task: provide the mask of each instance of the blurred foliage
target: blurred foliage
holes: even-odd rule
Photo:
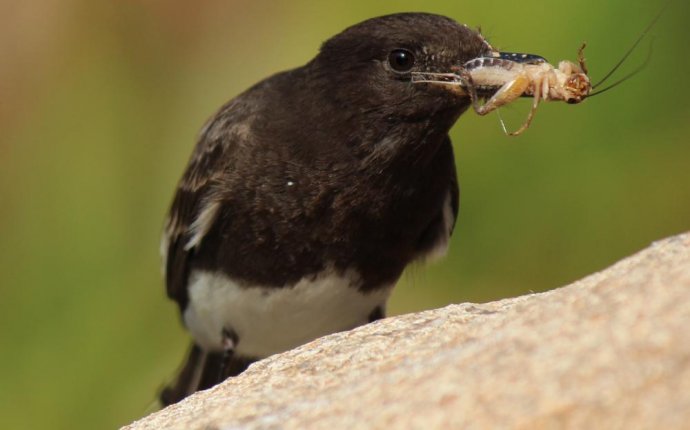
[[[349,25],[373,16],[399,11],[422,10],[444,14],[482,29],[497,48],[541,54],[552,60],[575,58],[578,45],[586,39],[591,76],[601,76],[613,65],[657,12],[659,5],[639,0],[561,2],[451,1],[250,2],[159,0],[100,2],[82,0],[4,1],[0,5],[0,238],[0,325],[2,332],[0,422],[1,428],[106,428],[124,424],[146,413],[158,390],[178,366],[188,341],[173,305],[165,299],[159,271],[158,240],[165,211],[201,124],[218,106],[253,83],[277,71],[303,64],[315,54],[320,42]],[[485,301],[557,287],[604,267],[660,238],[690,229],[690,133],[688,27],[690,4],[676,2],[653,30],[656,40],[653,60],[644,72],[615,90],[577,106],[543,104],[532,126],[521,138],[504,137],[495,114],[481,118],[468,111],[452,131],[462,190],[461,214],[448,259],[432,266],[411,268],[394,295],[389,309],[393,315],[461,301]],[[528,100],[504,112],[513,129],[525,118]],[[646,47],[640,48],[626,69],[643,60]]]

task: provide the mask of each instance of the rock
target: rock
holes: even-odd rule
[[[401,428],[440,429],[507,428],[527,429],[570,428],[671,429],[690,428],[690,233],[655,243],[647,249],[581,281],[553,291],[483,304],[463,304],[386,319],[351,331],[324,337],[294,350],[270,357],[251,366],[244,374],[129,425],[125,429],[304,429]]]

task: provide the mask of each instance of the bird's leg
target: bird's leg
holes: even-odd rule
[[[238,337],[235,331],[231,329],[224,328],[221,333],[222,339],[221,341],[223,349],[223,353],[222,358],[220,361],[218,380],[219,381],[225,380],[225,375],[228,364],[233,354],[238,341]]]
[[[383,307],[384,306],[378,306],[369,314],[368,321],[369,323],[385,318],[385,311]]]

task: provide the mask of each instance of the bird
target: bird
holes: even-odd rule
[[[265,78],[224,105],[205,123],[175,192],[164,229],[161,247],[167,296],[177,304],[184,325],[191,335],[192,344],[176,379],[160,393],[161,404],[168,405],[241,373],[253,362],[335,332],[345,331],[383,318],[390,293],[407,265],[440,257],[446,252],[458,213],[459,190],[449,130],[471,103],[467,95],[446,85],[412,83],[412,73],[446,73],[474,58],[496,55],[496,51],[479,32],[442,15],[425,13],[399,13],[369,19],[351,26],[323,43],[315,57],[305,65]]]

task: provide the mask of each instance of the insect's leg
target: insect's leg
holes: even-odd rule
[[[462,83],[462,86],[469,95],[474,109],[476,111],[481,108],[478,95],[473,80],[471,76],[468,72],[464,71],[459,71],[459,75]]]
[[[527,73],[524,72],[517,75],[513,80],[506,83],[488,100],[482,105],[479,104],[476,95],[476,91],[474,91],[473,104],[474,110],[480,115],[485,115],[503,106],[512,102],[522,96],[530,86],[530,81]]]
[[[539,104],[541,98],[542,88],[542,82],[538,82],[534,84],[534,89],[533,102],[532,107],[524,124],[517,130],[513,132],[507,133],[511,136],[515,136],[519,135],[525,131],[530,125],[533,119]]]

